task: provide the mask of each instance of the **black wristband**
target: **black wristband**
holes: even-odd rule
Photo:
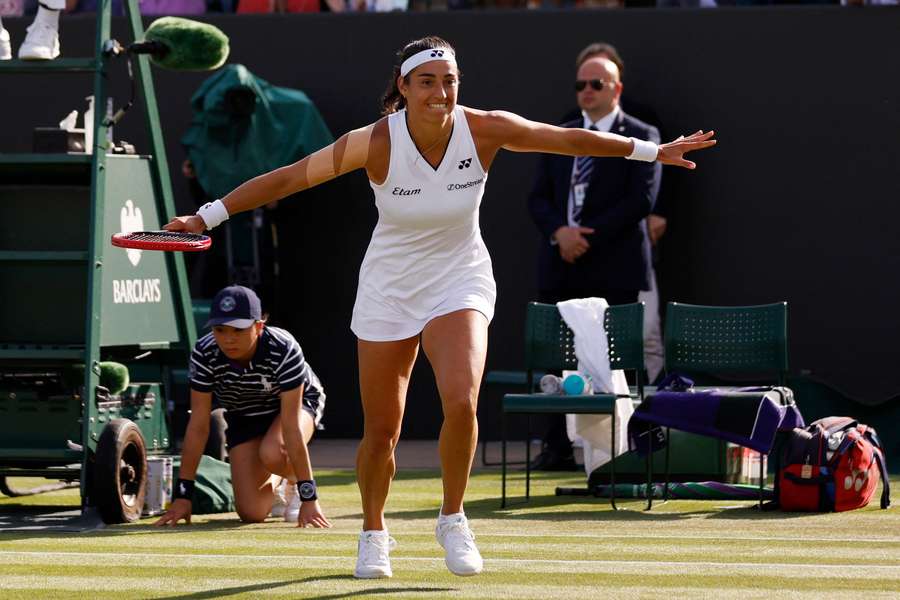
[[[297,489],[301,501],[312,501],[317,500],[317,487],[314,480],[303,480],[297,482]]]
[[[195,484],[194,480],[178,479],[173,489],[173,500],[178,499],[185,499],[192,500],[194,492]]]

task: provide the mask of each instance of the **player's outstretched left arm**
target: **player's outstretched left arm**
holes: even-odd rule
[[[574,156],[631,157],[635,149],[635,141],[630,138],[607,132],[590,131],[582,128],[565,128],[529,120],[513,113],[502,111],[473,111],[479,124],[479,136],[491,141],[495,147],[521,152],[536,152]],[[670,143],[659,145],[657,155],[653,157],[640,157],[641,160],[657,160],[662,163],[693,169],[697,164],[684,158],[685,153],[710,147],[716,144],[713,131],[705,132],[699,131],[689,136],[682,136]]]
[[[217,225],[233,214],[262,206],[323,183],[349,172],[366,166],[369,154],[370,143],[375,124],[355,130],[340,137],[337,141],[294,163],[258,176],[240,185],[223,198],[202,207],[198,214],[177,217],[164,226],[166,230],[200,233]]]

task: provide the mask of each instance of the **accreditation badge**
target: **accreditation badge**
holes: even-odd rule
[[[588,184],[586,183],[578,183],[574,184],[573,189],[573,202],[575,211],[580,211],[582,209],[586,193],[586,189]]]

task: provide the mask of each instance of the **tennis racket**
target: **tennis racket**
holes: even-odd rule
[[[113,246],[136,249],[166,251],[204,251],[211,247],[211,237],[204,235],[185,232],[176,232],[162,230],[158,231],[148,231],[125,233],[115,233],[110,240]]]

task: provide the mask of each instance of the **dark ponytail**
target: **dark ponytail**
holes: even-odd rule
[[[396,81],[400,75],[400,67],[405,60],[411,56],[424,50],[439,48],[446,48],[455,54],[453,47],[445,40],[436,36],[429,36],[409,42],[397,52],[395,65],[392,72],[392,76],[381,99],[382,109],[382,114],[386,115],[397,112],[405,107],[405,99],[400,92]],[[408,75],[403,79],[409,84]]]

